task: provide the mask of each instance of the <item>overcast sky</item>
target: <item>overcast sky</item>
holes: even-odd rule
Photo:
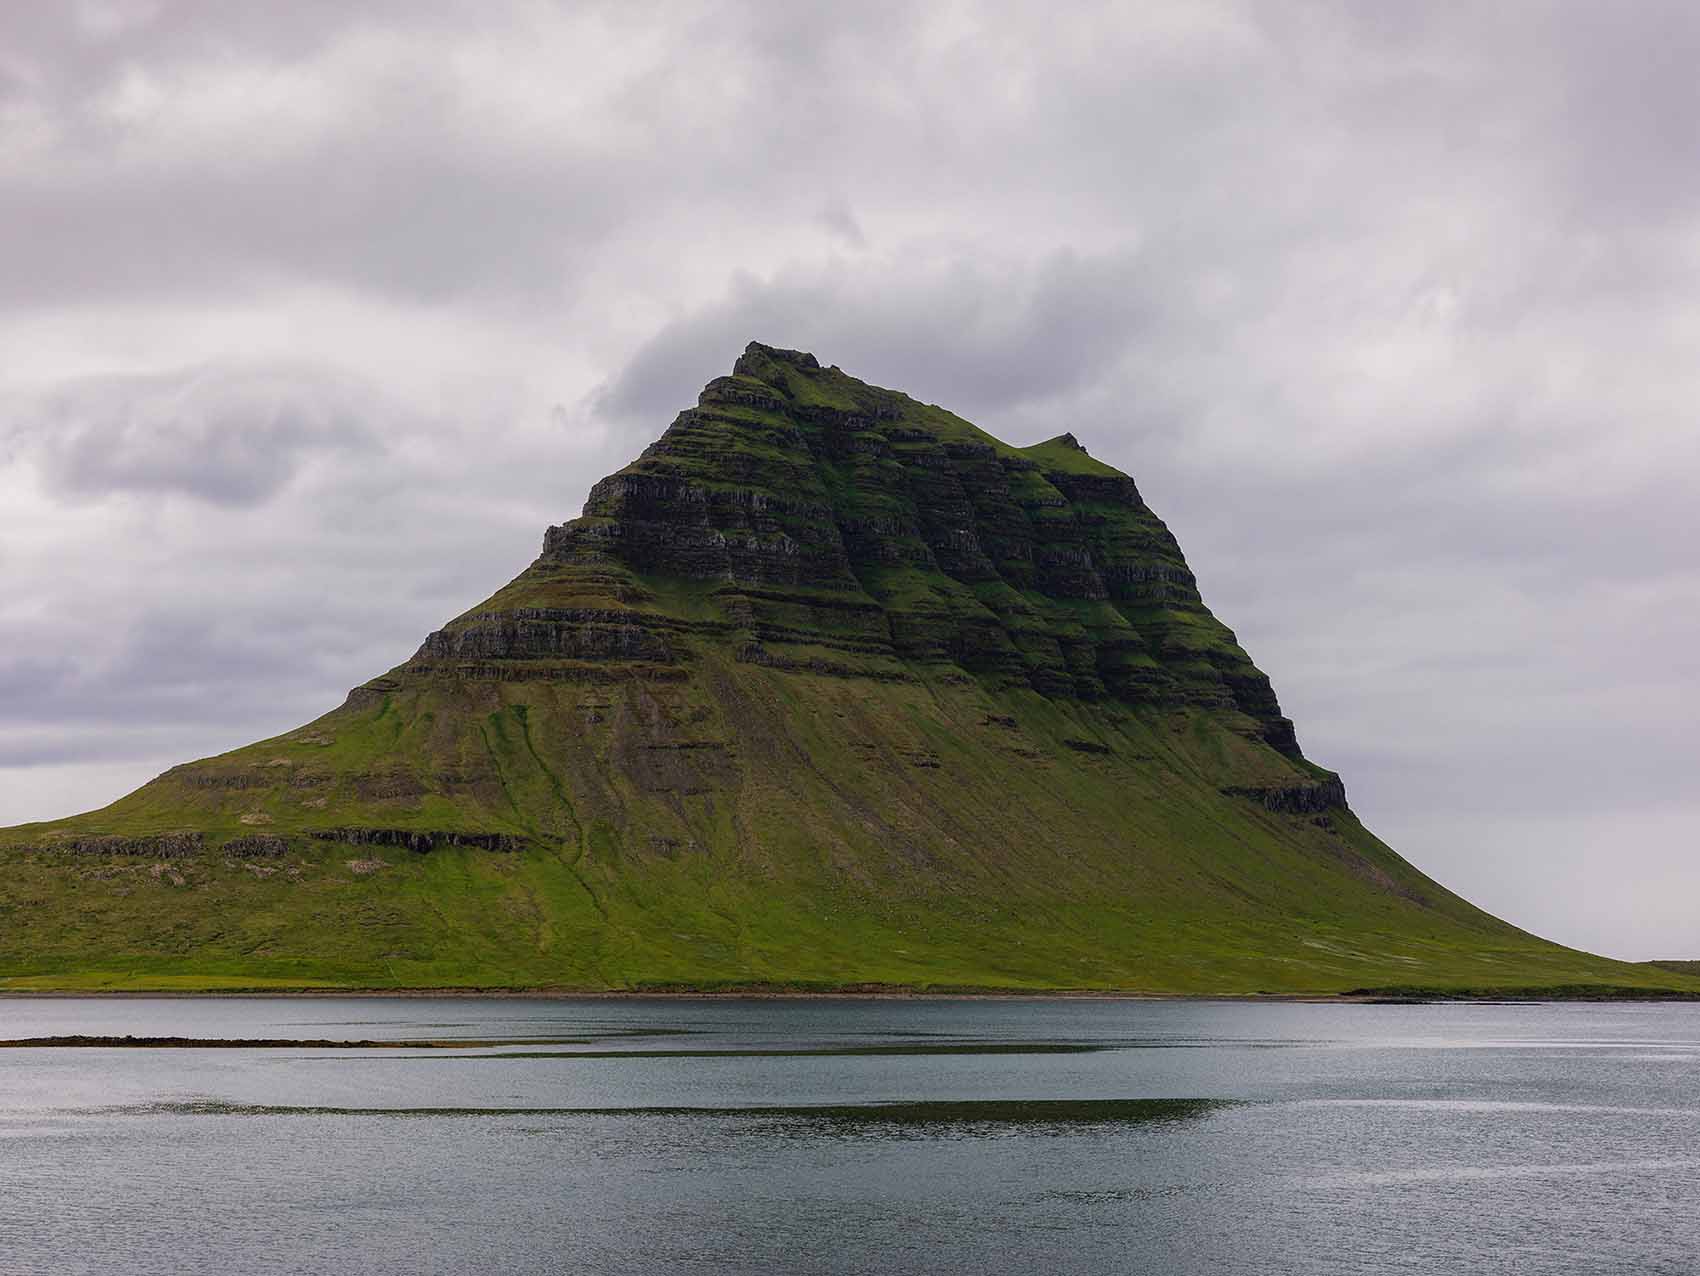
[[[174,763],[285,730],[322,712],[530,562],[546,524],[576,515],[590,484],[634,455],[752,340],[807,349],[859,376],[951,407],[1012,443],[1073,431],[1094,454],[1128,471],[1180,538],[1209,602],[1270,674],[1310,756],[1341,771],[1359,814],[1409,859],[1482,905],[1542,934],[1618,956],[1700,956],[1700,429],[1700,4],[1672,3],[1169,3],[1048,5],[503,3],[72,0],[0,7],[0,825],[101,805]]]

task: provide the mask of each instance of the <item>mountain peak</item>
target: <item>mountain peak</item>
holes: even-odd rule
[[[1026,449],[1010,446],[953,414],[821,366],[812,355],[751,343],[729,377],[716,378],[639,459],[593,487],[580,518],[550,530],[537,565],[489,602],[433,636],[415,659],[417,669],[453,670],[461,659],[535,661],[547,652],[584,659],[588,632],[579,611],[589,603],[622,609],[624,639],[610,657],[639,655],[684,677],[709,632],[742,661],[851,678],[922,682],[940,676],[1029,689],[1052,698],[1221,709],[1239,714],[1248,732],[1295,759],[1299,750],[1265,677],[1204,605],[1178,545],[1126,475],[1089,457],[1070,433]],[[654,616],[649,577],[698,582],[705,612],[700,622]],[[513,607],[565,609],[554,633],[545,639],[538,616],[517,624]]]
[[[818,371],[821,365],[812,353],[769,346],[753,341],[747,345],[743,354],[734,364],[733,375],[745,375],[760,376],[759,370],[763,365],[775,363],[791,365],[809,371]]]

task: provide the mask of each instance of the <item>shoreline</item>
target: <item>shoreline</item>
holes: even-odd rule
[[[1327,993],[1256,994],[1183,994],[1125,991],[1068,990],[965,990],[961,991],[700,989],[654,990],[609,990],[452,988],[275,988],[185,990],[109,989],[0,989],[0,1000],[51,999],[294,999],[335,998],[384,999],[469,999],[560,1001],[776,1000],[821,1001],[950,1000],[1052,1000],[1308,1002],[1388,1000]]]
[[[680,1001],[1078,1001],[1378,1005],[1444,1004],[1641,1003],[1692,1003],[1700,996],[1677,989],[1566,991],[1551,989],[1458,991],[1416,989],[1278,993],[1172,993],[1089,990],[986,990],[930,991],[891,989],[799,990],[769,989],[572,990],[568,989],[436,988],[375,989],[291,988],[227,989],[73,989],[0,989],[0,1000],[293,1000],[297,999],[603,1001],[655,1002]]]

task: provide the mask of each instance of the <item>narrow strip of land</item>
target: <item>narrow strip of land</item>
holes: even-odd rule
[[[1242,1100],[1171,1098],[1167,1099],[1110,1099],[926,1101],[847,1105],[807,1105],[728,1107],[667,1106],[588,1108],[556,1107],[488,1107],[377,1108],[236,1104],[210,1100],[142,1105],[102,1110],[113,1115],[159,1116],[163,1115],[208,1116],[424,1118],[463,1117],[667,1117],[788,1119],[840,1125],[1003,1124],[1143,1123],[1183,1120],[1242,1105]]]
[[[594,1044],[589,1038],[479,1040],[411,1039],[376,1040],[258,1038],[198,1038],[174,1036],[104,1036],[79,1034],[0,1040],[0,1049],[39,1048],[217,1049],[334,1049],[338,1050],[397,1049],[450,1050],[516,1048],[514,1053],[499,1055],[458,1055],[450,1057],[535,1059],[712,1058],[1020,1054],[1065,1054],[1093,1052],[1114,1047],[1101,1043],[1055,1042],[968,1042],[879,1044],[809,1047],[737,1047],[733,1048],[540,1050],[525,1047]]]
[[[568,1037],[491,1040],[459,1039],[310,1039],[282,1038],[201,1038],[176,1036],[93,1035],[74,1034],[0,1040],[0,1048],[103,1048],[182,1049],[459,1049],[541,1045],[592,1044],[592,1038]]]

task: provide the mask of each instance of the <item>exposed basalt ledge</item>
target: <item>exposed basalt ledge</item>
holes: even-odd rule
[[[525,849],[528,839],[514,834],[351,827],[308,831],[307,836],[316,840],[350,844],[400,847],[415,853],[424,853],[447,847],[462,847],[503,852],[517,852]]]
[[[271,834],[251,834],[236,837],[226,841],[220,849],[226,854],[241,858],[273,858],[281,856],[289,850],[289,844],[285,838]]]
[[[415,662],[403,668],[412,675],[445,675],[470,681],[579,683],[609,685],[630,682],[669,683],[689,680],[690,672],[684,666],[630,662],[606,663],[529,660],[508,662],[498,661],[445,663]]]
[[[214,767],[184,764],[167,770],[162,778],[193,788],[220,790],[236,790],[266,788],[275,785],[277,777],[264,769],[255,767],[243,768]]]
[[[524,608],[505,613],[483,613],[456,627],[431,633],[414,657],[421,662],[497,659],[556,659],[645,661],[671,664],[677,656],[660,629],[675,628],[662,618],[640,617],[631,612],[600,609]]]
[[[1105,755],[1111,754],[1114,750],[1098,742],[1072,738],[1068,738],[1061,741],[1066,747],[1077,752],[1090,754]]]
[[[1315,814],[1346,805],[1345,787],[1339,776],[1331,774],[1326,778],[1310,783],[1298,783],[1261,786],[1228,786],[1221,790],[1225,795],[1249,798],[1260,803],[1264,808],[1272,812],[1291,814]]]
[[[894,682],[915,682],[915,676],[897,665],[888,669],[872,668],[812,655],[804,657],[791,656],[773,652],[752,641],[737,648],[734,654],[737,662],[784,670],[847,678],[869,678],[875,681]]]
[[[134,836],[110,835],[75,835],[50,838],[40,843],[20,848],[25,850],[39,852],[161,858],[178,858],[196,855],[203,850],[205,843],[204,833],[197,831]]]

